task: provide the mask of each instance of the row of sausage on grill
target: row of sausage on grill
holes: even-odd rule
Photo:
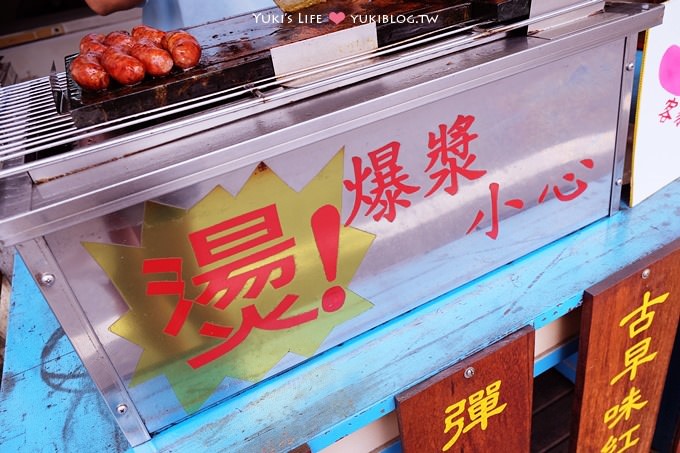
[[[165,32],[145,25],[140,25],[133,28],[131,32],[123,31],[114,31],[107,35],[92,33],[81,38],[79,55],[73,59],[70,65],[71,78],[82,88],[90,91],[106,90],[111,84],[112,80],[122,85],[130,86],[141,82],[146,76],[159,77],[167,75],[175,66],[185,71],[197,65],[201,55],[201,46],[194,36],[183,30]]]

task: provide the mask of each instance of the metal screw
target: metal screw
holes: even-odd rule
[[[44,287],[50,287],[55,283],[56,279],[57,278],[53,275],[55,274],[47,273],[42,273],[38,274],[38,280],[40,285]]]
[[[618,186],[622,186],[623,184],[623,180],[622,178],[618,178],[615,182],[615,185]]]
[[[650,275],[651,274],[651,270],[650,269],[646,269],[642,272],[641,276],[643,279],[647,279]]]
[[[464,373],[464,377],[468,379],[472,378],[475,374],[475,370],[473,367],[469,367],[465,369]]]
[[[627,64],[625,68],[628,71],[633,71],[635,67],[635,64],[632,62],[631,62]]]
[[[128,408],[129,407],[125,404],[119,404],[116,408],[116,410],[119,415],[123,415],[127,412]]]

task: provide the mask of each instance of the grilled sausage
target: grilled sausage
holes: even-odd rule
[[[165,50],[155,45],[152,41],[145,39],[140,39],[135,44],[130,51],[130,55],[138,59],[143,65],[146,73],[155,77],[167,75],[172,70],[174,63],[170,54]]]
[[[86,90],[97,91],[106,89],[110,83],[110,78],[108,73],[100,62],[100,54],[93,52],[80,54],[71,61],[70,68],[71,78],[81,87]]]
[[[161,43],[165,33],[164,31],[148,26],[144,25],[140,25],[132,28],[132,37],[137,41],[148,40],[158,47],[162,47]]]
[[[142,81],[145,76],[145,72],[143,64],[136,58],[128,54],[124,48],[114,46],[107,49],[101,56],[101,64],[111,77],[119,83],[123,85],[134,85]]]
[[[126,52],[128,52],[134,44],[134,41],[131,35],[126,31],[114,31],[106,35],[103,43],[107,46],[113,47],[117,47],[122,49]]]
[[[103,53],[107,47],[104,43],[106,37],[102,34],[95,33],[91,33],[86,35],[81,39],[79,47],[81,55],[90,52],[94,52]]]
[[[182,69],[189,69],[197,65],[200,59],[201,53],[201,47],[197,40],[192,35],[185,31],[172,31],[165,34],[162,41],[162,45],[171,55],[175,64]]]

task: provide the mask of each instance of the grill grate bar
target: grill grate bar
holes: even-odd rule
[[[50,91],[46,90],[44,92],[34,91],[21,95],[21,97],[15,97],[4,102],[2,102],[2,114],[0,115],[0,119],[10,116],[14,113],[14,109],[24,107],[31,107],[47,105],[52,100],[51,97],[47,97]]]
[[[43,96],[51,92],[51,88],[46,79],[38,79],[43,84],[38,84],[34,83],[27,87],[20,87],[22,88],[12,90],[4,89],[0,92],[0,104],[3,110],[10,109],[18,105],[24,104],[27,102],[38,100]]]
[[[74,127],[66,131],[60,130],[54,132],[45,134],[43,129],[32,134],[27,134],[23,140],[14,146],[10,146],[4,149],[1,160],[13,159],[19,157],[32,153],[54,148],[58,146],[71,143],[72,133],[78,130]]]
[[[33,88],[36,86],[49,86],[45,79],[41,78],[37,79],[34,79],[19,83],[2,87],[0,87],[0,92],[2,92],[4,97],[5,96],[24,92]]]
[[[26,153],[16,152],[18,151],[27,149],[30,152],[35,152],[37,148],[31,148],[31,144],[44,142],[49,143],[53,142],[55,138],[58,138],[60,134],[63,134],[63,124],[58,124],[50,127],[37,128],[30,128],[24,131],[19,131],[12,138],[15,146],[7,147],[0,156],[0,161],[12,159],[25,155]],[[38,137],[45,140],[38,142]],[[51,144],[49,147],[53,147]]]
[[[162,119],[227,103],[245,95],[255,95],[259,91],[286,86],[286,82],[327,74],[344,66],[389,56],[365,70],[356,70],[356,75],[347,75],[348,80],[365,75],[373,76],[443,55],[487,40],[498,39],[511,31],[525,26],[536,21],[547,19],[590,4],[599,4],[602,0],[586,0],[581,3],[518,22],[485,28],[492,23],[488,21],[473,21],[458,24],[408,40],[386,46],[377,51],[362,54],[317,67],[268,79],[218,92],[88,127],[76,128],[69,117],[59,115],[55,106],[50,77],[23,83],[20,87],[0,91],[0,119],[7,106],[20,99],[25,103],[39,105],[47,110],[36,112],[29,108],[22,118],[40,121],[36,126],[28,125],[27,140],[16,143],[16,127],[11,130],[12,136],[0,129],[0,162],[60,147],[65,150],[60,155],[37,155],[37,160],[9,169],[0,170],[1,178],[93,153],[102,147],[90,138],[106,137],[103,146],[113,146],[134,141],[149,134],[138,129]],[[214,111],[205,111],[194,117],[181,119],[177,124],[154,126],[154,134],[160,134],[169,128],[191,127],[193,132],[200,128],[199,123],[211,124],[218,116],[247,114],[248,110],[263,99],[250,97],[250,101],[237,102]],[[327,89],[315,82],[308,85],[308,89],[286,90],[270,97],[278,100],[303,98]],[[56,78],[55,89],[64,90],[66,86],[66,73],[52,74],[52,80]],[[417,51],[414,47],[426,44],[430,46]],[[396,54],[402,51],[409,51],[406,57]],[[335,83],[343,83],[343,76],[332,76],[340,78]],[[442,38],[450,39],[436,44]],[[67,118],[61,122],[56,118]],[[123,134],[121,130],[132,132]]]
[[[17,121],[25,120],[35,122],[45,118],[52,118],[54,121],[63,117],[55,117],[55,109],[52,100],[46,101],[48,104],[37,102],[28,106],[18,106],[11,114],[11,116],[7,115],[4,118],[0,117],[0,127],[4,128],[3,133],[17,128]],[[15,126],[6,126],[12,124]],[[51,101],[52,105],[48,105]]]
[[[235,99],[253,92],[255,85],[236,87],[126,117],[92,126],[77,128],[68,116],[59,116],[55,108],[49,76],[37,81],[28,82],[17,91],[25,102],[46,107],[38,113],[29,109],[21,119],[29,118],[34,125],[13,127],[11,135],[0,132],[0,162],[40,152],[58,147],[73,146],[90,138],[114,132],[124,128],[136,127],[162,118],[198,108],[202,108]],[[49,164],[56,156],[42,158],[12,170],[0,171],[1,177]],[[431,34],[443,36],[465,33],[480,22],[455,25]],[[403,47],[410,47],[416,43],[413,39],[388,46],[380,53],[389,54]],[[85,147],[63,153],[57,157],[64,159],[91,152],[89,145]],[[278,86],[280,81],[274,78],[258,81],[256,89],[265,89]],[[57,88],[62,89],[66,86],[66,73],[57,73]],[[285,78],[294,80],[306,74],[292,73]],[[311,73],[332,69],[332,64],[327,68],[320,67]],[[362,54],[357,58],[364,59],[372,57]],[[55,132],[46,134],[44,127]],[[14,139],[18,136],[25,140],[18,141]],[[339,65],[351,63],[342,61]],[[57,118],[67,118],[60,122]],[[0,109],[0,121],[3,116]]]
[[[57,141],[69,137],[68,142],[73,142],[76,129],[70,116],[58,114],[55,104],[49,77],[44,77],[2,88],[0,92],[0,168],[6,163],[29,154],[55,147]],[[65,74],[61,73],[57,78],[57,88],[65,86]]]
[[[37,132],[49,130],[53,130],[59,127],[63,128],[70,125],[71,121],[69,117],[63,117],[55,118],[51,116],[45,115],[39,118],[34,117],[28,125],[24,124],[18,124],[14,126],[6,128],[5,129],[2,137],[10,140],[19,135],[24,135],[28,132]]]
[[[0,162],[64,146],[71,146],[71,149],[54,156],[49,155],[41,157],[37,160],[10,169],[0,170],[0,178],[48,165],[57,161],[75,158],[95,151],[97,146],[72,147],[79,142],[84,143],[87,139],[111,133],[124,128],[137,127],[162,118],[198,108],[212,106],[241,97],[245,94],[253,94],[253,90],[273,88],[288,80],[295,80],[310,74],[319,73],[351,63],[356,59],[360,61],[378,56],[391,54],[396,51],[409,48],[418,44],[416,38],[384,47],[379,53],[371,52],[348,58],[338,62],[286,75],[280,79],[274,78],[261,80],[256,83],[232,88],[137,114],[88,127],[77,128],[73,125],[61,134],[57,133],[45,135],[41,133],[37,139],[11,144],[3,149],[0,137]],[[477,21],[472,21],[468,23],[458,24],[439,31],[430,33],[430,37],[421,42],[425,42],[445,36],[465,35],[481,23]],[[223,112],[232,112],[247,109],[251,102],[246,102],[247,105],[234,105]],[[107,140],[109,144],[128,140],[121,137]],[[59,76],[62,84],[65,80],[65,74],[60,72]],[[261,103],[260,99],[250,99],[255,103]],[[133,133],[129,139],[136,137],[140,133]],[[44,81],[49,85],[49,79],[45,77]],[[52,99],[51,92],[48,97]],[[196,121],[190,121],[193,125]]]
[[[51,97],[47,98],[49,93],[41,94],[43,93],[39,93],[35,96],[29,97],[22,101],[13,102],[3,106],[3,112],[0,116],[0,123],[6,123],[19,115],[17,114],[38,110],[47,111],[51,111],[52,114],[56,113],[56,109],[54,107],[54,103]]]

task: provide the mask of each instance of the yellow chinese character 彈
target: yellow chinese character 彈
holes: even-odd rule
[[[456,428],[455,434],[450,439],[443,447],[441,451],[448,451],[456,442],[462,433],[466,433],[479,424],[482,430],[486,430],[489,418],[502,412],[508,404],[506,402],[498,407],[500,392],[501,381],[499,380],[489,385],[484,389],[474,393],[468,397],[469,406],[467,411],[471,422],[465,426],[465,419],[462,415],[465,409],[466,404],[466,400],[464,399],[455,404],[448,406],[445,413],[449,414],[445,420],[445,434],[448,434],[451,429]]]
[[[639,402],[642,399],[640,390],[634,387],[633,386],[627,396],[623,398],[622,402],[614,406],[605,412],[604,421],[610,430],[623,419],[629,420],[633,410],[640,410],[647,405],[648,401]]]
[[[466,398],[456,403],[447,407],[444,413],[449,414],[445,420],[445,429],[444,433],[447,435],[452,428],[456,428],[456,431],[442,449],[444,452],[449,450],[455,443],[458,439],[463,429],[465,421],[463,417],[457,418],[464,412],[466,403]]]
[[[644,295],[642,305],[627,315],[620,321],[619,326],[622,327],[625,325],[635,317],[637,318],[629,324],[629,337],[632,338],[645,331],[651,326],[655,312],[653,311],[648,311],[648,307],[665,302],[669,295],[669,292],[650,300],[651,292],[647,291]]]
[[[502,382],[499,380],[489,385],[485,390],[482,390],[470,396],[468,400],[470,404],[468,411],[472,423],[468,424],[462,432],[467,432],[475,426],[479,424],[482,430],[486,430],[488,423],[488,419],[492,416],[499,414],[505,409],[508,403],[498,406],[499,398],[499,390]]]
[[[648,354],[651,341],[651,338],[648,337],[634,345],[625,351],[625,362],[626,369],[617,375],[610,381],[610,385],[613,385],[621,379],[625,374],[630,373],[629,380],[633,381],[637,374],[637,368],[642,364],[652,361],[656,356],[658,352]]]

